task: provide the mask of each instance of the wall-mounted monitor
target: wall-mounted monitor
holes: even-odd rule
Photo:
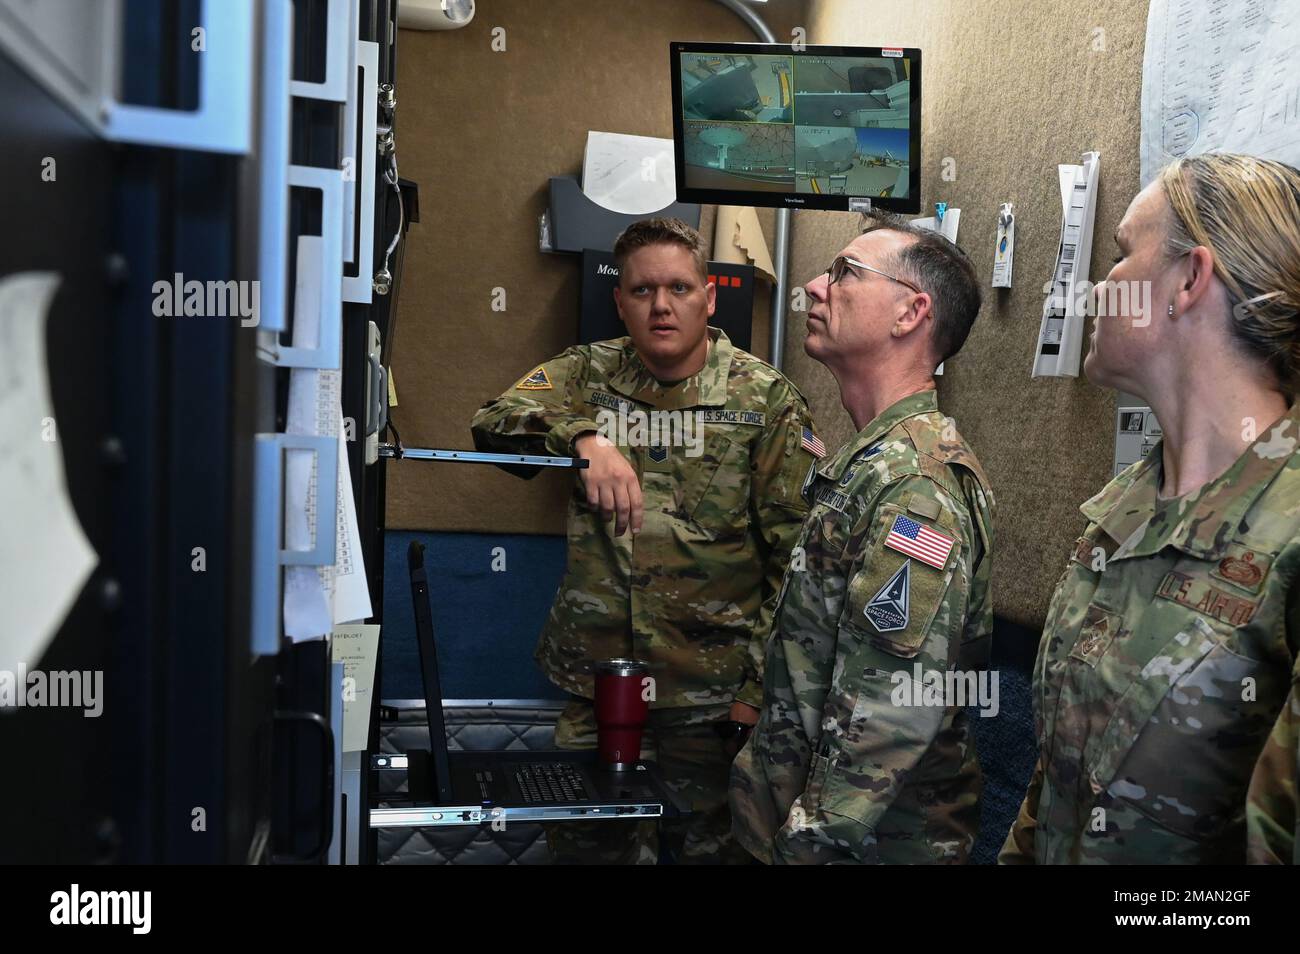
[[[921,50],[914,48],[805,46],[797,50],[786,44],[676,42],[670,45],[677,194],[680,202],[853,211],[873,208],[912,214],[920,212],[920,142]]]

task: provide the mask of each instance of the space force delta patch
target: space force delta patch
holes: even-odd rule
[[[516,389],[527,390],[546,390],[554,388],[543,365],[538,367],[516,385]]]
[[[906,559],[898,570],[880,589],[870,600],[864,610],[864,614],[872,623],[879,632],[891,632],[905,629],[909,621],[909,588],[911,559]]]

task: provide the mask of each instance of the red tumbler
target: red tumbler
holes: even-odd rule
[[[597,727],[599,761],[606,768],[620,772],[634,768],[640,758],[641,741],[649,707],[645,684],[647,668],[644,663],[628,659],[613,659],[597,662],[595,666],[595,715]]]

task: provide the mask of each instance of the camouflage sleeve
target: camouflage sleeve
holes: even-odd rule
[[[753,456],[752,464],[755,473],[750,504],[751,516],[762,540],[765,565],[762,602],[759,619],[752,632],[744,681],[735,699],[759,709],[762,704],[762,674],[766,643],[770,632],[782,579],[790,558],[790,552],[809,509],[801,494],[803,481],[816,459],[803,443],[803,429],[812,427],[811,416],[803,399],[796,397],[777,416],[764,433]]]
[[[970,561],[974,534],[965,506],[928,477],[908,474],[886,485],[845,544],[846,585],[838,625],[835,665],[822,716],[821,748],[813,757],[806,786],[774,842],[774,861],[804,863],[875,862],[877,827],[913,769],[933,747],[962,745],[954,733],[943,733],[948,707],[926,689],[931,677],[955,669],[961,648],[971,577]],[[941,568],[896,549],[891,532],[901,518],[930,531],[928,557],[935,559],[933,545],[947,548]],[[934,805],[929,810],[966,810],[975,794],[963,791],[952,806]]]
[[[987,665],[990,656],[994,625],[993,602],[991,594],[992,582],[992,559],[988,557],[993,549],[993,524],[995,505],[991,491],[987,492],[980,482],[968,473],[961,478],[964,492],[976,503],[976,509],[970,512],[974,533],[971,564],[975,567],[970,581],[964,665]]]
[[[998,857],[998,864],[1007,865],[1034,864],[1036,860],[1034,843],[1037,826],[1037,811],[1043,780],[1041,759],[1035,766],[1028,788],[1017,817],[1010,830]]]
[[[584,432],[598,430],[600,425],[590,417],[584,401],[582,388],[587,374],[588,360],[585,348],[572,348],[532,370],[502,395],[484,404],[474,415],[471,426],[475,446],[479,451],[543,455],[570,456],[572,441]]]
[[[1247,861],[1253,864],[1300,864],[1300,821],[1297,810],[1297,793],[1300,780],[1300,658],[1293,671],[1291,688],[1271,733],[1256,763],[1248,789],[1246,809],[1247,833]]]

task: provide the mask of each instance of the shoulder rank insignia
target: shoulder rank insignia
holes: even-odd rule
[[[880,589],[872,598],[864,609],[864,614],[880,633],[903,630],[909,623],[909,585],[911,560],[907,558],[896,572]]]
[[[881,451],[881,444],[877,443],[856,455],[847,468],[839,481],[839,486],[846,486],[854,479],[861,464],[868,459]]]
[[[516,385],[516,388],[522,390],[539,390],[552,389],[552,384],[543,365],[538,367]]]
[[[955,540],[933,530],[905,516],[897,516],[885,540],[885,545],[904,553],[938,569],[944,569]]]

